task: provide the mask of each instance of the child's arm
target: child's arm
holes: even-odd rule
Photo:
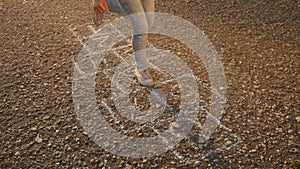
[[[108,11],[108,6],[106,0],[94,0],[94,7],[93,5],[94,13],[93,20],[96,25],[99,25],[99,16],[103,14],[103,13]]]
[[[97,14],[101,14],[108,11],[108,6],[106,0],[94,0],[94,13]]]

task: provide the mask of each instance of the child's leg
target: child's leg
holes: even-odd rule
[[[154,18],[155,16],[154,11],[155,13],[155,0],[142,0],[142,3],[144,10],[147,14],[146,15],[149,29],[153,26],[154,22]],[[150,13],[147,13],[148,11]]]
[[[131,23],[133,30],[134,35],[133,35],[132,39],[132,43],[134,52],[134,55],[138,70],[143,70],[146,68],[145,55],[146,55],[144,51],[140,51],[147,48],[146,47],[146,43],[148,34],[147,33],[149,29],[148,28],[148,23],[144,8],[141,0],[119,0],[120,4],[125,12],[126,12],[127,16]],[[132,15],[130,14],[135,14],[138,13],[137,15]]]

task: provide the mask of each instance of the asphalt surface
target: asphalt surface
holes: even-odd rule
[[[95,143],[81,125],[74,107],[74,99],[72,94],[75,66],[74,61],[80,54],[86,39],[79,39],[91,35],[90,26],[96,30],[117,18],[115,14],[108,14],[100,27],[95,27],[92,23],[92,13],[89,1],[29,0],[18,1],[14,0],[2,0],[0,4],[1,15],[0,98],[1,143],[0,148],[0,168],[291,168],[291,164],[299,159],[300,137],[300,103],[299,99],[300,69],[300,4],[299,0],[253,1],[245,1],[175,0],[156,0],[156,11],[175,15],[192,23],[205,33],[214,46],[223,65],[226,78],[227,100],[223,114],[216,130],[204,144],[200,142],[201,125],[205,122],[211,101],[211,86],[206,68],[188,46],[170,37],[151,34],[148,42],[157,48],[167,50],[181,58],[192,71],[197,81],[201,99],[199,103],[200,108],[197,122],[187,136],[172,149],[159,155],[146,158],[133,158],[114,155]],[[159,88],[166,93],[167,105],[159,120],[149,126],[141,126],[121,116],[111,99],[111,77],[115,66],[128,55],[133,53],[125,40],[116,45],[126,47],[116,50],[120,57],[115,57],[116,53],[107,53],[98,67],[95,92],[99,110],[115,130],[125,135],[138,138],[157,135],[153,127],[162,132],[171,126],[180,110],[180,90],[176,82],[168,79],[172,78],[152,69],[150,71]],[[149,89],[139,86],[134,77],[130,85],[134,89],[130,95],[130,100],[140,111],[149,108]],[[115,119],[110,112],[115,112],[119,119]]]

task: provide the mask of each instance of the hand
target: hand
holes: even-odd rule
[[[94,14],[101,14],[108,11],[108,6],[106,0],[94,0],[94,7],[93,5],[94,10]]]
[[[94,4],[93,7],[94,11],[93,20],[95,25],[99,25],[99,18],[103,13],[108,11],[108,6],[106,0],[94,0]]]

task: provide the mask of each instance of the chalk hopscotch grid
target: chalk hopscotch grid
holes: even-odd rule
[[[203,160],[204,159],[214,153],[222,152],[227,151],[241,143],[241,138],[233,133],[232,129],[229,128],[224,125],[215,117],[208,112],[206,108],[210,105],[209,104],[200,106],[199,111],[207,115],[206,119],[209,118],[218,124],[219,128],[222,128],[228,132],[233,134],[233,138],[235,142],[228,141],[219,147],[205,152],[201,154]],[[86,43],[87,40],[97,33],[97,32],[91,24],[85,24],[81,25],[69,26],[69,31],[75,36],[80,43],[88,52],[91,51]],[[131,47],[131,41],[124,35],[119,31],[115,29],[116,32],[126,40],[127,44],[113,48],[110,50],[114,56],[122,61],[127,62],[118,52],[118,50],[127,48]],[[169,151],[172,151],[176,158],[181,162],[185,164],[192,164],[198,161],[198,159],[194,159],[190,157],[185,157],[181,156],[179,152],[174,148],[170,147]],[[101,103],[106,109],[109,113],[114,119],[118,120],[118,116],[113,110],[113,108],[108,105],[106,99],[102,99]],[[140,128],[149,127],[163,140],[167,142],[167,140],[161,136],[161,133],[150,124],[152,123],[146,123],[138,127]],[[88,28],[92,35],[86,36],[82,36],[78,34],[76,30],[82,28]],[[208,90],[217,91],[210,87],[209,83],[205,83],[197,79],[197,83],[203,87]],[[201,149],[207,145],[207,142],[203,143],[199,143],[198,145],[191,144],[197,150]],[[176,114],[179,114],[179,112],[174,112],[174,108],[173,106],[167,103],[166,108],[172,111]],[[110,77],[113,75],[110,70],[103,70],[102,72]],[[194,124],[201,128],[202,124],[200,123],[198,117]],[[175,79],[169,79],[158,83],[166,84]],[[83,73],[77,65],[76,67],[76,62],[77,61],[73,60],[75,67],[78,71]],[[119,124],[120,129],[124,130],[124,125],[121,121]],[[100,61],[106,64],[106,59],[102,58]],[[156,49],[152,44],[148,43],[151,48]],[[165,120],[159,118],[157,122],[162,122]],[[91,52],[90,55],[97,55],[98,53]],[[205,137],[205,136],[197,133],[198,137]],[[98,32],[97,37],[101,36]],[[104,22],[109,22],[109,20]],[[150,89],[146,89],[149,91]]]

